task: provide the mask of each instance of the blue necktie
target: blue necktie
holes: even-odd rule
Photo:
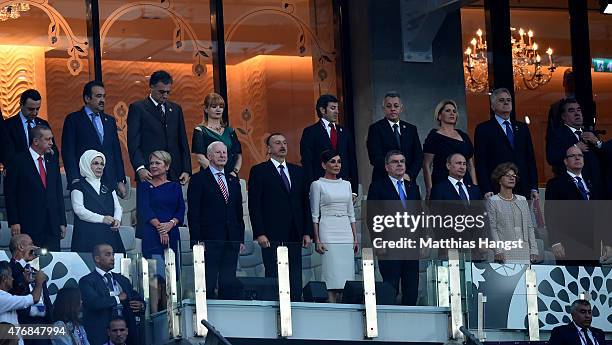
[[[102,142],[103,144],[103,131],[99,126],[96,120],[97,117],[100,117],[101,120],[101,118],[99,114],[97,113],[91,113],[90,116],[91,116],[91,120],[95,128],[101,144]]]
[[[403,207],[406,208],[406,203],[407,197],[402,187],[403,183],[402,179],[397,181],[397,187],[399,196]]]
[[[582,178],[578,176],[575,177],[576,182],[576,186],[577,186],[584,200],[588,200],[589,199],[588,194],[589,194],[584,186],[583,181],[582,183]]]
[[[468,199],[467,195],[462,187],[463,187],[463,185],[461,181],[458,181],[456,184],[458,188],[460,199],[466,202],[467,203],[469,203],[469,199]]]
[[[289,180],[287,176],[284,171],[284,165],[279,165],[279,167],[277,167],[281,170],[279,172],[284,185],[287,191],[290,192],[291,189]]]
[[[401,148],[401,137],[399,131],[399,126],[398,124],[394,124],[393,126],[393,130],[397,144],[398,144],[398,148],[402,149]]]
[[[510,122],[507,120],[506,120],[502,123],[505,125],[505,129],[506,135],[512,147],[514,148],[514,134],[511,127]]]

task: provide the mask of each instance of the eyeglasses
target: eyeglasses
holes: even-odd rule
[[[510,178],[518,178],[520,177],[516,174],[504,174],[503,176]]]
[[[571,155],[567,155],[566,158],[582,158],[585,156],[582,154],[569,154]]]

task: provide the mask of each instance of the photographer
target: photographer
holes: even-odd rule
[[[10,294],[9,292],[13,287],[13,276],[10,264],[6,261],[2,261],[0,264],[0,322],[6,322],[15,325],[19,325],[17,314],[17,310],[27,308],[35,304],[40,300],[45,280],[46,281],[47,277],[45,273],[41,271],[37,272],[34,277],[35,285],[32,293],[25,296],[18,296]],[[23,345],[24,343],[22,339],[20,339],[18,344]]]
[[[12,254],[10,265],[14,282],[12,288],[9,292],[16,296],[26,296],[31,294],[36,287],[34,277],[37,271],[30,266],[29,262],[35,259],[40,249],[34,245],[30,236],[26,234],[17,234],[12,237],[9,247]],[[17,311],[19,324],[51,324],[52,306],[46,283],[43,282],[41,287],[42,291],[41,299],[37,299],[34,304]],[[37,345],[50,344],[49,340],[41,339],[29,339],[25,341],[26,345]]]

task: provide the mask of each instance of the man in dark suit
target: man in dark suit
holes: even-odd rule
[[[342,165],[341,170],[338,176],[351,183],[352,190],[355,195],[358,193],[358,184],[357,165],[354,140],[353,136],[349,130],[337,124],[338,120],[339,110],[338,99],[332,95],[326,94],[319,97],[316,104],[317,115],[320,120],[316,123],[305,128],[302,134],[300,145],[301,162],[307,179],[311,182],[316,180],[324,175],[324,171],[321,165],[320,153],[330,149],[336,150],[339,154],[342,161]]]
[[[478,186],[465,184],[463,179],[466,173],[467,167],[467,162],[464,156],[460,153],[456,153],[448,156],[446,166],[448,170],[448,179],[445,181],[437,184],[432,187],[431,196],[431,200],[463,200],[467,201],[474,200],[481,200],[482,196]]]
[[[411,200],[420,202],[421,198],[419,187],[414,181],[409,181],[404,178],[406,171],[406,162],[404,154],[398,150],[393,150],[388,152],[384,160],[387,174],[386,178],[374,181],[370,185],[367,197],[368,200],[390,200],[407,201]],[[416,305],[418,294],[418,278],[419,260],[393,260],[385,259],[378,261],[380,272],[384,282],[388,282],[395,289],[396,293],[400,291],[400,280],[401,282],[402,304],[412,306]]]
[[[8,132],[6,129],[5,121],[1,111],[0,112],[0,165],[2,165],[3,169],[6,167],[6,163],[9,153],[12,152],[12,143],[9,137]]]
[[[149,164],[148,159],[151,153],[157,150],[163,150],[170,153],[172,161],[168,176],[170,180],[177,181],[184,185],[188,182],[191,174],[191,161],[182,108],[178,104],[168,101],[168,97],[171,91],[173,81],[171,75],[164,71],[156,71],[151,75],[149,84],[150,88],[150,95],[143,100],[132,103],[129,107],[127,123],[128,127],[128,150],[132,165],[140,180],[151,180],[151,175],[147,168]]]
[[[129,280],[121,274],[110,272],[114,267],[114,255],[112,247],[107,244],[98,244],[93,249],[92,253],[96,267],[94,271],[82,277],[79,282],[79,286],[82,298],[83,318],[83,324],[90,344],[102,344],[108,340],[107,327],[111,319],[116,316],[120,316],[125,319],[129,330],[127,344],[132,345],[137,344],[138,336],[135,314],[141,314],[144,310],[144,303],[142,298],[133,288]]]
[[[21,94],[20,99],[20,113],[9,118],[5,121],[5,125],[8,136],[7,138],[10,144],[6,149],[6,161],[9,162],[13,155],[18,153],[27,152],[31,143],[30,133],[32,128],[36,126],[41,125],[51,128],[47,121],[38,117],[42,100],[40,93],[36,90],[32,89],[28,89]],[[59,161],[59,152],[54,142],[52,142],[52,151],[49,152],[52,157]]]
[[[35,288],[35,284],[34,277],[37,271],[28,263],[35,259],[34,251],[37,249],[33,244],[32,239],[26,234],[19,234],[12,237],[9,246],[12,256],[10,263],[13,276],[13,287],[9,292],[14,295],[25,296],[30,295]],[[17,311],[19,324],[45,324],[50,325],[53,321],[52,317],[53,309],[46,282],[44,282],[42,288],[42,295],[39,301],[30,307],[23,309]],[[34,345],[51,344],[50,339],[24,339],[25,345]]]
[[[548,162],[553,168],[555,175],[564,174],[566,170],[564,163],[567,149],[571,146],[576,146],[581,150],[584,155],[584,166],[583,171],[586,177],[593,181],[598,185],[602,184],[601,167],[598,155],[603,153],[602,147],[604,143],[593,132],[583,128],[583,117],[580,105],[575,98],[566,98],[560,101],[559,107],[561,114],[562,125],[557,128],[552,130],[546,141],[546,157]]]
[[[53,142],[53,135],[50,129],[43,125],[39,125],[30,130],[31,146],[28,151],[15,154],[10,160],[7,170],[5,189],[8,222],[13,235],[24,233],[30,235],[36,246],[44,247],[51,251],[60,251],[60,239],[64,237],[66,232],[66,221],[62,185],[60,175],[58,160],[50,158]]]
[[[256,165],[251,168],[248,184],[248,202],[251,222],[254,236],[261,247],[266,277],[278,277],[276,254],[276,248],[280,245],[288,246],[291,293],[291,301],[301,301],[302,279],[301,245],[305,248],[310,245],[313,232],[311,215],[309,203],[309,184],[302,170],[299,166],[286,162],[287,150],[287,141],[281,133],[273,133],[266,140],[270,160]]]
[[[572,303],[570,308],[572,320],[569,324],[558,326],[553,329],[548,344],[551,345],[602,345],[606,344],[604,332],[601,329],[591,326],[592,318],[592,311],[590,302],[587,300],[577,300]]]
[[[553,253],[558,260],[562,260],[566,264],[587,264],[582,260],[597,258],[598,254],[594,253],[597,240],[593,221],[594,217],[592,205],[585,201],[592,200],[598,200],[603,198],[603,189],[583,174],[584,155],[578,146],[571,146],[567,149],[564,161],[565,171],[547,182],[546,189],[545,217]],[[575,201],[570,203],[566,201]]]
[[[493,195],[493,189],[491,185],[491,173],[500,163],[513,162],[518,168],[518,173],[521,177],[515,189],[515,193],[535,200],[539,199],[538,188],[538,181],[534,150],[528,124],[511,119],[512,105],[512,95],[507,89],[501,88],[493,91],[490,96],[491,108],[494,114],[493,118],[478,125],[475,130],[475,153],[476,169],[480,190],[488,197]]]
[[[105,99],[105,89],[101,81],[90,81],[84,85],[83,93],[84,107],[80,110],[67,115],[64,122],[62,137],[62,156],[67,179],[71,185],[80,179],[79,161],[82,154],[88,150],[95,150],[104,154],[106,158],[106,164],[102,178],[103,185],[116,186],[117,194],[122,198],[126,196],[125,174],[120,143],[118,137],[116,121],[112,116],[104,113]]]
[[[224,168],[227,162],[227,148],[224,143],[217,141],[210,144],[207,149],[207,157],[210,162],[208,168],[201,170],[192,177],[188,191],[188,217],[190,228],[190,239],[197,241],[204,241],[206,249],[205,254],[207,295],[210,299],[216,297],[214,292],[218,282],[218,297],[231,294],[230,287],[235,280],[238,257],[240,249],[243,245],[245,227],[243,215],[241,188],[238,178],[224,172]]]
[[[404,121],[400,120],[400,115],[404,108],[398,92],[390,92],[385,95],[383,102],[384,118],[374,123],[369,127],[367,139],[367,147],[370,163],[373,167],[372,180],[386,179],[388,175],[385,170],[385,157],[387,153],[392,150],[399,150],[404,154],[406,161],[406,165],[407,175],[405,179],[411,181],[415,181],[420,172],[423,160],[423,155],[421,143],[418,134],[416,126]]]

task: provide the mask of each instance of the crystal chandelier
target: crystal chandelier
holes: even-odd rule
[[[524,87],[529,90],[534,90],[548,83],[551,79],[556,67],[553,61],[553,51],[550,47],[546,50],[548,66],[543,67],[542,59],[538,52],[539,45],[533,40],[534,33],[531,29],[526,32],[522,29],[511,28],[511,37],[512,59],[514,83],[516,90]],[[466,89],[471,92],[478,93],[487,91],[488,87],[488,72],[487,49],[486,43],[483,39],[483,31],[479,28],[476,33],[477,37],[472,38],[470,44],[464,52],[465,56],[464,69]]]
[[[16,19],[20,17],[20,12],[25,12],[30,9],[30,5],[26,3],[19,2],[15,2],[4,6],[0,8],[0,21],[5,21],[9,19]]]

